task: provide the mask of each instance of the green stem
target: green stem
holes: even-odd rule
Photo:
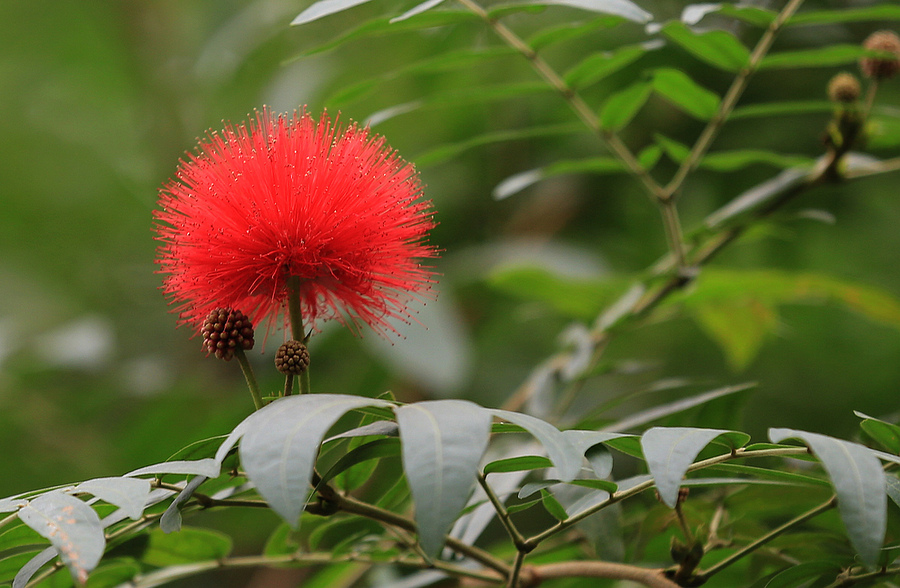
[[[729,566],[790,529],[836,506],[836,498],[832,497],[828,500],[767,533],[699,574],[695,575],[694,579],[704,582],[710,577]]]
[[[290,396],[293,390],[294,376],[293,374],[287,373],[285,379],[285,383],[283,396]]]
[[[261,395],[259,385],[256,379],[250,364],[243,349],[239,347],[235,349],[235,356],[238,360],[248,385],[256,410],[261,409],[264,405]]]
[[[304,328],[300,293],[301,279],[297,276],[292,275],[287,279],[288,301],[288,305],[292,339],[308,344],[308,337],[304,331]],[[307,394],[311,392],[309,372],[309,367],[299,377],[299,394]],[[287,385],[285,391],[285,395],[288,395]]]
[[[607,500],[578,513],[527,539],[524,544],[529,548],[533,549],[543,541],[565,530],[589,516],[614,504],[636,495],[654,486],[654,481],[650,479],[623,491],[615,492]],[[808,450],[804,447],[750,450],[738,449],[731,453],[719,455],[693,464],[688,468],[687,472],[692,472],[735,459],[746,458],[788,456],[807,454]]]
[[[514,564],[508,578],[507,587],[510,588],[517,588],[520,574],[526,553],[521,550],[517,552]]]
[[[525,545],[525,539],[513,523],[507,510],[487,483],[485,475],[479,473],[477,479],[483,489],[488,497],[497,514],[499,519],[517,548],[520,549]]]

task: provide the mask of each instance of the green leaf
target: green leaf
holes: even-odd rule
[[[536,469],[549,468],[554,465],[547,457],[541,456],[526,455],[517,457],[496,460],[485,465],[483,469],[484,474],[520,471],[528,471]]]
[[[555,44],[579,38],[600,29],[611,28],[623,22],[620,17],[606,15],[583,23],[579,22],[572,23],[568,22],[541,30],[528,39],[528,44],[533,50],[538,51]]]
[[[329,15],[337,13],[368,2],[370,0],[321,0],[311,5],[297,16],[290,24],[296,26],[309,23]]]
[[[604,104],[600,113],[600,123],[603,128],[608,130],[617,131],[626,126],[634,117],[643,106],[650,95],[652,88],[651,83],[637,82],[618,92],[611,95]]]
[[[895,117],[879,116],[874,116],[866,121],[865,130],[866,146],[870,149],[886,149],[900,146],[900,119]]]
[[[287,523],[282,522],[270,535],[267,540],[263,552],[266,557],[276,557],[295,553],[301,547],[299,542],[293,536],[294,532]]]
[[[841,567],[833,562],[829,561],[818,561],[814,562],[806,562],[795,565],[777,574],[766,583],[765,588],[796,588],[802,585],[808,585],[808,581],[814,579],[818,578],[826,574],[833,578],[841,572]]]
[[[567,520],[568,515],[564,508],[554,496],[548,491],[544,489],[541,489],[541,500],[544,507],[550,515],[559,521]]]
[[[85,588],[113,588],[128,584],[126,583],[140,573],[141,569],[137,562],[130,560],[119,560],[110,562],[99,567],[90,574]]]
[[[700,167],[722,172],[729,172],[736,171],[755,164],[764,164],[782,168],[790,168],[812,166],[813,159],[803,156],[790,155],[761,150],[746,149],[740,150],[713,152],[709,153],[701,160]]]
[[[517,129],[494,132],[474,136],[461,142],[445,145],[419,155],[413,158],[419,168],[449,160],[468,150],[493,143],[506,142],[518,140],[581,133],[585,130],[583,125],[575,123],[553,125],[538,126],[521,129]]]
[[[352,41],[358,40],[373,36],[396,34],[414,30],[426,29],[478,20],[478,16],[467,10],[443,10],[419,14],[400,22],[392,22],[391,18],[381,17],[366,22],[324,43],[305,50],[300,56],[308,56],[329,51]]]
[[[491,427],[491,412],[471,402],[459,400],[438,400],[406,405],[395,409],[402,445],[402,457],[404,469],[414,501],[418,538],[424,552],[429,556],[437,555],[444,543],[446,533],[463,508],[474,485],[480,462],[488,443]]]
[[[887,519],[886,504],[886,479],[880,461],[868,448],[858,444],[815,433],[773,427],[769,432],[770,439],[777,443],[789,438],[800,439],[809,446],[828,474],[837,495],[838,509],[852,544],[865,564],[872,565],[876,564],[885,535]]]
[[[377,460],[382,458],[398,456],[400,452],[400,441],[396,438],[384,438],[374,440],[356,447],[340,458],[322,477],[322,483],[326,483],[340,474],[359,464],[372,460]],[[360,484],[355,484],[353,489],[358,488]],[[372,470],[367,470],[370,475]]]
[[[532,416],[520,413],[496,409],[491,409],[491,414],[500,419],[511,422],[525,429],[541,442],[559,473],[559,478],[564,481],[571,481],[579,473],[583,459],[583,452],[579,451],[565,434],[547,422]]]
[[[21,569],[42,549],[35,548],[19,553],[7,556],[0,556],[0,582],[5,583],[11,583]]]
[[[734,109],[729,116],[729,120],[775,116],[791,116],[801,114],[813,114],[832,113],[835,107],[831,102],[823,101],[804,101],[770,102],[742,106]]]
[[[661,501],[671,508],[675,507],[682,480],[689,467],[700,453],[713,439],[729,432],[725,430],[678,427],[667,428],[655,427],[645,432],[641,439],[641,448],[649,470],[654,480]]]
[[[876,441],[893,454],[900,454],[900,428],[896,425],[864,414],[858,411],[854,411],[855,415],[862,419],[860,426],[872,439]]]
[[[614,51],[590,54],[564,74],[564,79],[567,85],[576,89],[581,89],[591,85],[612,74],[626,67],[638,59],[645,53],[646,49],[638,45],[631,45],[618,48]]]
[[[81,500],[59,491],[54,491],[38,496],[18,511],[19,519],[39,534],[49,540],[76,581],[83,583],[102,557],[106,543],[103,529],[96,511]]]
[[[786,26],[797,26],[872,21],[900,20],[900,6],[882,4],[871,6],[840,10],[828,10],[812,11],[796,14],[787,21]]]
[[[730,17],[755,26],[763,28],[768,27],[777,15],[776,12],[750,5],[742,6],[738,6],[723,3],[718,6],[716,13],[722,16]]]
[[[653,90],[687,113],[701,120],[710,120],[718,110],[720,100],[717,95],[696,83],[686,74],[680,70],[669,68],[663,68],[654,70],[652,80]]]
[[[249,416],[236,427],[219,449],[216,459],[221,459],[240,438],[241,464],[261,495],[278,514],[289,524],[296,528],[310,492],[309,484],[319,446],[329,428],[348,411],[366,406],[391,407],[390,403],[378,399],[330,394],[317,394],[284,397],[273,402]]]
[[[227,534],[213,530],[190,527],[183,527],[179,532],[168,534],[159,529],[152,529],[148,534],[149,542],[141,560],[149,565],[161,567],[174,566],[200,561],[221,559],[228,556],[232,548],[232,540]]]
[[[792,472],[734,463],[724,463],[708,467],[703,470],[705,472],[720,472],[732,475],[750,476],[754,479],[771,481],[781,483],[788,485],[811,486],[819,486],[830,487],[830,483],[825,480],[805,475]]]
[[[763,344],[768,333],[774,331],[779,323],[776,309],[748,296],[744,299],[734,299],[718,304],[704,304],[693,309],[692,316],[707,335],[721,347],[731,368],[735,371],[740,371],[746,368],[757,355]]]
[[[759,69],[775,69],[809,67],[830,67],[847,64],[855,63],[869,52],[860,45],[841,44],[818,48],[786,52],[771,53],[762,59]]]
[[[668,22],[660,31],[666,38],[675,43],[702,61],[721,69],[731,72],[738,72],[745,66],[749,59],[749,52],[738,39],[728,32],[716,30],[700,33],[696,33],[683,23],[679,21]]]
[[[675,163],[679,163],[688,157],[690,150],[687,146],[658,133],[653,136],[655,141],[666,155]]]

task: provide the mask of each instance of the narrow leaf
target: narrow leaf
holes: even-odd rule
[[[552,467],[553,463],[546,457],[542,456],[525,455],[511,458],[506,458],[493,461],[485,465],[483,469],[483,474],[523,471],[528,471],[532,470]]]
[[[18,512],[19,519],[42,536],[48,539],[56,550],[76,581],[81,583],[85,582],[90,571],[99,563],[105,548],[105,538],[102,525],[96,512],[83,501],[62,492],[55,491],[39,496],[32,500]]]
[[[729,116],[729,120],[774,116],[792,116],[800,114],[813,114],[832,113],[834,109],[834,104],[824,101],[797,101],[757,103],[735,108]]]
[[[554,465],[558,469],[560,480],[567,481],[574,479],[580,470],[583,459],[583,455],[562,432],[552,425],[540,419],[525,414],[508,411],[494,409],[490,411],[497,418],[511,422],[521,427],[533,435],[544,447]]]
[[[539,0],[534,4],[539,5],[559,5],[582,9],[593,12],[616,15],[638,23],[646,23],[652,20],[653,16],[635,4],[627,0]]]
[[[133,477],[152,474],[199,475],[214,478],[219,475],[221,459],[217,458],[208,458],[192,461],[171,461],[144,467],[125,474],[126,477]]]
[[[603,128],[614,131],[619,130],[627,125],[644,105],[652,90],[651,84],[644,82],[636,82],[623,90],[611,95],[604,104],[600,113],[600,123]]]
[[[400,455],[400,441],[396,438],[391,437],[375,440],[361,445],[353,449],[341,457],[326,473],[322,475],[322,483],[326,483],[355,465],[371,460]]]
[[[806,562],[795,565],[779,573],[768,581],[765,585],[765,588],[796,588],[802,586],[809,586],[808,581],[820,577],[824,574],[834,577],[841,572],[841,567],[833,562],[825,561],[817,561],[813,562]]]
[[[179,494],[167,508],[160,519],[160,529],[165,533],[169,533],[179,531],[182,525],[181,506],[192,497],[197,488],[205,482],[208,478],[204,476],[196,476],[188,482]]]
[[[602,431],[623,431],[639,427],[670,415],[675,414],[720,398],[755,387],[753,382],[720,388],[706,392],[641,411],[609,425],[603,426]]]
[[[11,588],[25,588],[30,580],[38,571],[42,567],[57,557],[58,551],[53,547],[48,547],[31,558],[16,574],[13,580]]]
[[[94,479],[80,483],[70,492],[74,494],[81,493],[88,493],[110,504],[120,507],[132,520],[137,520],[141,515],[149,497],[151,490],[149,480],[132,478],[120,478],[113,477]]]
[[[712,152],[706,155],[700,163],[700,167],[716,171],[727,172],[737,171],[751,165],[764,164],[782,168],[788,168],[807,167],[813,165],[813,159],[803,156],[783,154],[765,150],[744,149],[739,150]]]
[[[564,79],[568,86],[577,89],[585,88],[616,72],[621,70],[641,57],[647,51],[644,47],[637,45],[622,46],[611,52],[593,53],[585,58],[566,73]]]
[[[895,454],[900,454],[900,427],[857,411],[853,411],[855,415],[863,419],[859,426],[873,439],[879,443],[889,451]]]
[[[538,31],[528,39],[528,43],[536,52],[554,44],[575,39],[598,30],[610,28],[621,23],[621,18],[607,15],[585,22],[565,23]]]
[[[702,449],[718,436],[728,432],[724,430],[677,427],[670,428],[654,427],[647,431],[641,438],[641,445],[650,473],[654,479],[661,501],[671,508],[675,507],[680,486],[685,473]]]
[[[328,438],[322,443],[327,443],[336,440],[346,438],[352,438],[364,436],[397,436],[399,432],[398,424],[392,421],[379,420],[353,429],[337,435]]]
[[[491,426],[491,412],[471,402],[459,400],[439,400],[411,404],[395,409],[402,445],[402,461],[414,502],[419,541],[427,556],[437,555],[444,543],[444,538],[451,525],[465,505],[474,484],[480,461],[487,447]]]
[[[728,32],[716,30],[700,33],[696,33],[683,23],[679,21],[672,21],[665,25],[661,31],[664,36],[684,49],[702,61],[721,69],[732,72],[738,72],[745,66],[749,58],[749,52],[739,40]]]
[[[716,94],[694,82],[688,75],[679,70],[671,68],[662,68],[654,71],[652,81],[653,89],[682,110],[700,120],[709,120],[714,116],[718,108],[720,100]]]
[[[549,514],[560,521],[567,520],[568,515],[565,509],[553,495],[547,489],[540,489],[542,504]]]
[[[390,20],[390,24],[394,24],[403,21],[424,12],[441,4],[445,0],[427,0],[407,11],[401,15]]]
[[[800,439],[810,447],[830,477],[838,499],[838,508],[851,542],[862,560],[868,565],[875,565],[885,536],[887,516],[886,507],[886,481],[884,472],[877,457],[865,446],[819,434],[782,428],[769,429],[769,438],[776,444],[788,438]]]
[[[885,4],[848,9],[811,11],[797,14],[789,19],[786,25],[795,26],[872,21],[900,20],[900,6]]]
[[[725,222],[751,210],[755,210],[797,185],[807,176],[808,171],[804,169],[787,169],[773,178],[762,183],[741,194],[727,204],[708,216],[704,222],[707,227],[712,228],[718,227]]]
[[[327,431],[348,411],[367,406],[390,407],[390,403],[376,399],[330,394],[318,394],[285,397],[270,404],[249,416],[234,430],[242,435],[239,451],[242,465],[264,499],[291,527],[296,527],[311,490],[309,486],[318,449]],[[231,434],[222,447],[232,442]]]
[[[760,69],[777,69],[807,67],[830,67],[847,64],[855,63],[862,57],[869,53],[862,45],[841,44],[812,49],[767,54],[760,64]]]
[[[309,23],[329,15],[334,14],[365,3],[370,0],[321,0],[311,5],[297,16],[290,24],[296,26]]]

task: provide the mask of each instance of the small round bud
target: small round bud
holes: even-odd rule
[[[201,330],[204,340],[204,345],[209,353],[213,353],[216,357],[228,361],[233,358],[236,349],[250,350],[254,344],[254,333],[252,324],[246,316],[240,311],[224,308],[211,311]]]
[[[843,72],[834,76],[830,81],[828,85],[828,95],[830,100],[837,103],[850,104],[858,100],[861,93],[861,88],[859,80],[853,75],[849,73]]]
[[[275,360],[276,367],[281,373],[297,375],[301,374],[308,368],[310,361],[310,357],[306,345],[300,341],[294,340],[290,340],[279,347],[276,353]]]
[[[860,61],[861,70],[865,76],[876,80],[889,78],[900,72],[900,38],[892,31],[878,31],[870,35],[863,43],[863,47],[870,51],[876,51],[891,54],[884,56],[863,57]]]

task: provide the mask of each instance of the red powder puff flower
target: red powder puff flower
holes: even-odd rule
[[[156,212],[160,272],[167,274],[163,289],[178,306],[182,322],[200,328],[210,311],[219,308],[241,309],[255,325],[267,316],[270,321],[287,306],[287,280],[292,276],[299,278],[299,293],[304,323],[314,327],[318,319],[336,318],[355,327],[362,321],[384,335],[390,328],[387,317],[409,317],[406,305],[411,296],[429,289],[434,273],[419,264],[419,259],[436,257],[436,250],[424,241],[434,225],[430,203],[418,200],[423,190],[413,166],[401,160],[381,138],[353,125],[343,131],[324,115],[318,124],[304,111],[275,117],[266,109],[247,125],[227,125],[222,133],[212,132],[201,142],[196,153],[181,161],[175,178],[160,191],[160,210]]]

